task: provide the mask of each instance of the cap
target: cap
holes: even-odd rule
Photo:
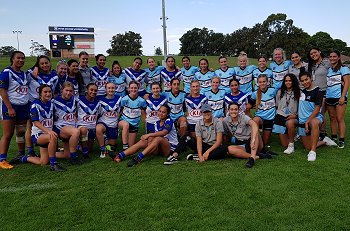
[[[210,105],[208,104],[203,104],[201,110],[203,112],[211,112],[212,110]]]

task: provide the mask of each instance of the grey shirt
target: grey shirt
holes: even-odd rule
[[[331,66],[329,59],[323,58],[320,64],[315,64],[312,68],[312,78],[314,85],[319,87],[321,91],[325,91],[327,87],[327,76],[328,70]]]
[[[281,99],[280,95],[281,97],[281,89],[277,91],[276,99],[277,111],[276,113],[285,117],[292,114],[297,114],[298,110],[298,105],[299,99],[295,99],[293,90],[289,92],[287,91],[286,91]]]
[[[300,68],[297,67],[293,65],[289,66],[289,70],[288,73],[294,74],[297,78],[299,81]],[[308,69],[308,63],[302,62],[302,66],[300,66],[305,68],[304,72],[305,71],[309,70]],[[300,81],[299,82],[299,86],[301,89],[305,89],[304,88]]]
[[[214,117],[213,116],[212,123],[209,125],[204,124],[204,120],[202,119],[197,122],[195,128],[196,137],[202,137],[202,141],[207,144],[212,145],[216,142],[216,137],[218,132],[223,133],[224,131],[223,124],[218,118]]]
[[[91,77],[91,72],[90,67],[86,66],[88,67],[83,68],[79,65],[78,67],[83,79],[83,83],[82,90],[83,91],[79,92],[79,95],[85,95],[86,91],[86,87],[89,83],[93,82],[92,78]]]
[[[233,122],[231,117],[229,116],[225,117],[223,122],[224,126],[225,134],[230,134],[236,138],[237,140],[244,141],[250,139],[251,137],[252,130],[250,125],[249,124],[249,123],[252,119],[248,116],[244,114],[239,114],[238,119],[238,121],[234,122]]]

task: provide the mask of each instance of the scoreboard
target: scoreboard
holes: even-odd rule
[[[74,38],[72,35],[68,34],[51,34],[49,35],[50,39],[50,48],[53,49],[73,49],[74,47]]]

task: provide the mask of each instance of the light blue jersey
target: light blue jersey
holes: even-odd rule
[[[131,98],[130,95],[125,95],[121,100],[122,113],[121,120],[125,120],[126,121],[131,125],[135,127],[139,126],[140,119],[142,111],[146,109],[146,101],[142,98],[139,96],[136,98]]]
[[[255,116],[259,117],[264,120],[272,120],[275,118],[276,110],[276,104],[275,99],[277,92],[276,88],[268,87],[266,91],[261,93],[263,94],[261,96],[261,101],[255,114]],[[257,97],[257,91],[254,91],[251,96],[251,99],[255,101]]]
[[[205,93],[205,95],[208,100],[208,104],[211,106],[212,112],[213,117],[218,117],[216,118],[225,117],[224,112],[224,106],[225,94],[225,90],[221,89],[221,91],[219,88],[218,92],[215,93],[211,90]]]
[[[111,82],[115,84],[115,95],[121,97],[122,97],[126,95],[126,76],[123,70],[119,76],[117,76],[113,75],[108,78],[108,82]]]
[[[164,67],[162,66],[157,66],[152,70],[149,68],[144,69],[144,70],[147,74],[146,79],[145,77],[146,88],[146,92],[150,94],[151,94],[151,84],[156,82],[161,83],[161,71],[162,71]]]
[[[204,73],[200,71],[195,73],[195,79],[197,79],[199,81],[200,85],[200,94],[204,94],[209,91],[211,90],[211,79],[215,76],[214,72],[210,71],[208,71]]]
[[[164,90],[169,90],[171,89],[171,85],[170,83],[171,79],[176,78],[181,78],[181,71],[180,71],[177,69],[171,72],[167,71],[166,68],[163,68],[162,72],[161,70],[161,76],[163,84]]]
[[[189,68],[182,67],[180,70],[181,70],[181,80],[183,81],[184,85],[184,90],[186,93],[190,93],[190,84],[193,79],[194,81],[195,75],[195,73],[199,71],[200,69],[196,66],[189,66]]]
[[[291,64],[293,63],[289,60],[286,60],[279,64],[275,63],[277,62],[272,62],[270,65],[270,69],[272,70],[273,74],[273,87],[277,89],[277,90],[281,88],[284,76],[289,72],[289,66],[293,65]]]
[[[183,91],[181,91],[176,95],[174,95],[170,90],[162,93],[162,95],[164,95],[167,101],[167,103],[171,110],[170,114],[170,118],[175,121],[179,118],[179,117],[184,116],[184,111],[185,105],[184,107],[185,98],[187,94]]]
[[[267,82],[268,86],[272,86],[273,78],[272,79],[273,75],[273,74],[271,70],[272,69],[266,68],[265,70],[261,70],[258,68],[253,71],[253,86],[254,86],[253,90],[257,90],[258,89],[257,80],[259,76],[263,74],[267,76]]]
[[[225,90],[226,93],[230,93],[230,88],[229,84],[230,80],[234,78],[236,74],[235,73],[235,69],[231,67],[228,67],[225,71],[220,68],[216,70],[215,71],[215,76],[221,77],[220,78],[221,82],[219,88]]]
[[[253,65],[248,65],[250,66],[246,66],[244,69],[240,69],[242,68],[238,66],[234,67],[235,72],[235,76],[238,81],[239,81],[240,85],[240,91],[241,91],[246,94],[250,95],[252,93],[253,77],[253,72],[257,67]],[[229,90],[228,94],[230,92]]]
[[[340,98],[342,94],[343,89],[343,85],[342,84],[344,76],[349,75],[350,75],[350,71],[348,67],[346,66],[341,66],[339,70],[337,71],[336,71],[332,68],[328,68],[327,79],[326,98]],[[347,93],[346,96],[348,95]]]
[[[101,70],[96,66],[95,66],[91,68],[91,77],[94,83],[97,85],[98,89],[97,94],[98,96],[102,96],[106,94],[106,91],[105,86],[108,81],[109,74],[109,70],[108,68],[104,68]]]

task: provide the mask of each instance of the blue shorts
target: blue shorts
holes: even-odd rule
[[[105,123],[101,122],[96,123],[98,124],[102,124],[105,127],[106,131],[105,133],[108,140],[109,139],[116,139],[117,137],[118,132],[118,128],[117,127],[115,128],[108,127]]]
[[[16,116],[14,117],[10,117],[8,114],[8,109],[4,103],[2,103],[2,119],[5,120],[14,120],[18,121],[23,120],[28,120],[29,118],[30,107],[30,103],[29,103],[25,105],[17,105],[11,104],[16,113]]]
[[[153,133],[155,132],[154,124],[150,123],[147,122],[146,125],[146,134]]]
[[[32,134],[31,139],[34,145],[44,148],[48,148],[48,144],[50,143],[42,144],[38,144],[38,143],[37,141],[40,136],[41,135],[45,133],[39,133],[35,135],[33,135]]]

